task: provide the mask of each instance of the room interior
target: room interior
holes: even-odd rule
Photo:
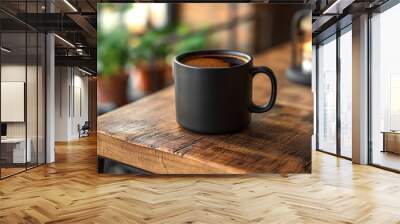
[[[90,70],[92,64],[85,62],[78,64],[65,59],[65,56],[73,57],[77,55],[88,58],[88,50],[76,51],[75,45],[56,34],[51,41],[45,33],[54,30],[58,30],[62,28],[47,25],[37,26],[43,19],[36,16],[46,13],[46,1],[2,1],[0,14],[1,22],[0,26],[1,52],[0,62],[1,70],[1,108],[1,134],[2,138],[0,148],[0,180],[38,166],[54,161],[54,143],[72,141],[88,135],[96,131],[96,78]],[[48,8],[55,8],[54,3],[49,2]],[[79,43],[77,32],[75,41]],[[55,60],[50,58],[55,55]],[[33,14],[36,18],[30,18]],[[70,29],[68,34],[72,35]]]
[[[400,74],[400,68],[394,57],[395,53],[400,49],[395,43],[400,34],[392,29],[399,17],[400,7],[397,5],[392,8],[382,13],[373,15],[371,19],[371,50],[373,53],[371,59],[372,64],[371,71],[371,121],[372,125],[371,129],[372,151],[372,155],[371,162],[380,166],[388,167],[396,170],[400,170],[400,156],[399,152],[400,146],[400,131],[400,123],[399,116],[400,112],[398,96],[400,95]]]
[[[2,128],[1,137],[1,178],[32,168],[44,163],[45,159],[45,136],[44,129],[45,125],[44,112],[45,106],[44,102],[45,76],[43,71],[44,63],[44,35],[30,29],[22,34],[18,31],[2,32],[1,37],[1,44],[7,48],[1,50],[1,124]]]
[[[318,150],[344,158],[360,164],[368,164],[393,171],[399,172],[400,158],[398,151],[399,147],[399,107],[397,97],[400,93],[398,87],[398,76],[399,68],[394,55],[398,48],[396,41],[399,36],[397,30],[393,29],[394,24],[399,18],[400,6],[392,1],[380,1],[373,4],[358,2],[349,3],[335,2],[328,5],[328,12],[315,17],[313,32],[314,66],[316,97],[316,119],[317,127],[314,133],[315,143],[314,147]],[[342,12],[339,17],[334,17],[328,14],[333,7]],[[364,126],[353,127],[353,123],[360,123]],[[361,68],[366,73],[360,72]],[[362,74],[358,76],[354,74]]]
[[[18,121],[3,121],[3,112],[1,118],[2,141],[12,135],[22,139],[22,167],[13,167],[11,176],[3,177],[6,168],[1,167],[0,194],[0,220],[6,223],[31,222],[35,223],[56,222],[85,222],[112,223],[116,222],[159,223],[207,223],[211,221],[223,223],[274,223],[397,223],[400,219],[399,211],[400,205],[399,199],[398,121],[399,108],[395,97],[398,93],[398,64],[391,54],[399,50],[398,35],[392,24],[400,14],[398,1],[388,0],[371,1],[333,0],[297,1],[311,3],[313,7],[313,65],[312,94],[309,99],[314,99],[314,129],[311,174],[290,175],[224,176],[158,176],[154,178],[129,175],[114,175],[120,172],[139,172],[128,166],[112,168],[109,174],[98,174],[96,161],[97,151],[97,138],[91,132],[88,137],[79,138],[77,125],[89,119],[91,131],[97,130],[96,99],[97,80],[96,67],[96,45],[91,42],[96,31],[96,1],[75,0],[49,1],[4,0],[0,2],[1,90],[1,112],[8,106],[20,108],[19,104],[8,105],[9,98],[5,99],[3,108],[3,91],[7,93],[15,92],[15,102],[25,101],[23,107],[24,119],[17,113],[5,113],[4,117],[8,116],[19,117]],[[25,21],[26,7],[31,4],[35,10],[29,24],[37,28],[35,43],[43,33],[45,54],[30,54],[28,28],[26,24],[15,31],[15,25]],[[291,51],[289,35],[286,41],[268,49],[261,60],[283,60],[272,52]],[[82,118],[71,116],[84,110],[78,101],[84,91],[80,83],[88,83],[88,114]],[[19,52],[17,76],[5,76],[2,69],[11,69],[5,61],[12,54]],[[299,90],[304,86],[286,90],[295,102],[313,108],[312,103],[296,97]],[[62,117],[66,128],[62,140],[56,143],[56,120]],[[10,39],[22,39],[22,45],[17,48],[3,42],[3,37],[9,33],[18,36]],[[33,52],[41,52],[41,45],[33,45]],[[102,109],[108,111],[116,105],[106,105]],[[51,10],[56,14],[52,16],[42,14]],[[286,72],[284,68],[278,71],[283,78]],[[27,95],[31,89],[38,95]],[[43,18],[53,23],[44,25]],[[362,50],[354,44],[367,46]],[[0,158],[4,156],[1,143]],[[360,63],[364,60],[373,60],[368,63]],[[284,60],[288,67],[291,60]],[[142,94],[132,96],[131,101]],[[15,80],[19,84],[8,84]],[[368,33],[373,37],[368,41]],[[79,56],[81,49],[85,55]],[[77,81],[76,76],[85,81]],[[53,31],[61,38],[54,36]]]

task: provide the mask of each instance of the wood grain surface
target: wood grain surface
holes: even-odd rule
[[[279,85],[277,103],[273,109],[266,113],[252,115],[252,122],[248,128],[238,133],[223,135],[206,135],[198,134],[182,129],[175,121],[174,92],[173,86],[145,98],[99,117],[98,122],[98,155],[118,161],[158,174],[232,174],[255,173],[299,173],[311,171],[311,140],[313,121],[312,96],[309,88],[288,82],[283,75],[289,63],[289,49],[286,45],[256,57],[255,65],[266,65],[271,67],[276,73]],[[256,103],[262,102],[266,97],[267,81],[260,78],[255,78],[253,96]]]
[[[350,161],[313,150],[312,174],[297,174],[285,176],[274,174],[255,175],[189,176],[179,177],[174,175],[142,176],[106,174],[96,174],[96,137],[92,136],[63,144],[56,144],[56,163],[47,164],[12,177],[0,181],[0,224],[35,223],[79,224],[86,223],[122,224],[126,223],[155,224],[217,224],[257,224],[336,224],[341,223],[400,224],[400,175],[369,166],[354,164]]]

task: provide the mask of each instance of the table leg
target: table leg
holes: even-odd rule
[[[105,166],[104,161],[105,159],[103,157],[97,156],[97,172],[100,174],[104,173]]]
[[[386,136],[384,132],[383,135],[383,148],[381,152],[386,152],[386,149],[385,151],[386,147]]]

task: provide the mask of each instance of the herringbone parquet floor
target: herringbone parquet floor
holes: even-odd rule
[[[57,163],[43,166],[4,180],[0,181],[0,223],[164,223],[370,223],[375,224],[400,223],[400,175],[367,166],[352,165],[351,162],[318,152],[313,152],[313,175],[291,175],[287,177],[271,175],[232,177],[146,177],[97,175],[95,167],[96,144],[95,138],[91,137],[80,141],[57,145]]]

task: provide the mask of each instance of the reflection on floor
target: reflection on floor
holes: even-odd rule
[[[5,178],[5,177],[19,173],[24,171],[27,169],[28,169],[38,166],[34,163],[27,163],[25,167],[25,164],[20,164],[16,165],[10,164],[12,165],[6,165],[6,166],[1,168],[1,178]]]
[[[342,147],[341,150],[341,155],[348,158],[352,158],[352,149],[348,147]]]
[[[376,150],[373,154],[373,164],[374,164],[386,167],[400,171],[400,155],[395,153],[389,152],[383,152]]]
[[[0,223],[165,223],[375,223],[398,223],[400,219],[400,200],[393,200],[400,197],[400,175],[395,173],[369,166],[354,165],[350,161],[319,152],[313,152],[313,173],[284,176],[271,174],[252,176],[169,176],[143,177],[127,175],[96,174],[96,137],[90,137],[66,144],[58,144],[56,150],[56,163],[42,166],[0,181]]]
[[[2,178],[12,175],[16,173],[21,172],[25,170],[25,167],[21,168],[17,167],[19,168],[1,168],[1,176]]]

